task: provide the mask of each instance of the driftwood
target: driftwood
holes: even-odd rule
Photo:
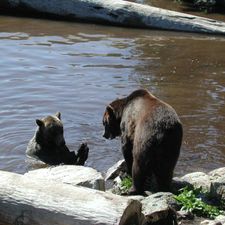
[[[29,12],[36,12],[48,15],[52,15],[74,20],[89,21],[93,22],[108,23],[115,25],[134,27],[161,29],[181,31],[207,33],[225,35],[225,23],[223,22],[196,16],[172,11],[126,1],[120,0],[0,0],[0,10],[10,11],[8,10],[21,11],[24,13]]]
[[[138,201],[119,196],[113,194],[82,187],[77,187],[70,185],[42,179],[38,179],[8,172],[0,171],[0,224],[47,225],[75,225],[73,224],[82,225],[113,225],[117,224],[122,225],[130,225],[132,220],[133,223],[138,225],[142,223],[143,216],[141,212],[141,205]]]
[[[105,182],[103,177],[101,173],[90,167],[73,165],[61,165],[57,166],[45,168],[29,171],[23,175],[31,179],[35,177],[35,179],[40,179],[45,178],[45,180],[54,181],[69,184],[75,186],[81,186],[103,191],[105,191]]]

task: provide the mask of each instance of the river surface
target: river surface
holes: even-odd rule
[[[31,165],[25,154],[27,143],[34,133],[36,128],[35,120],[54,113],[60,110],[64,125],[66,142],[71,151],[76,150],[82,141],[86,141],[91,149],[87,164],[103,172],[112,165],[122,158],[119,139],[109,141],[103,138],[102,115],[107,104],[116,98],[123,97],[138,88],[146,88],[154,94],[174,107],[182,120],[184,131],[184,135],[180,158],[176,168],[175,175],[183,175],[188,172],[197,171],[208,171],[225,165],[225,38],[195,34],[120,28],[86,24],[0,16],[0,169],[14,172],[23,173],[30,169]]]

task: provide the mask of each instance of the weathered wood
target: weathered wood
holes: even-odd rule
[[[122,173],[126,172],[127,168],[126,167],[126,163],[124,159],[120,160],[118,162],[108,169],[105,175],[105,180],[111,180],[115,179],[118,175],[119,176],[120,173]]]
[[[46,225],[75,225],[105,225],[103,224],[111,225],[116,224],[123,225],[127,225],[134,221],[134,224],[141,224],[142,217],[141,210],[141,205],[138,201],[104,192],[82,187],[77,187],[70,185],[42,179],[38,179],[8,172],[0,171],[0,224]]]
[[[0,8],[8,10],[10,9],[21,10],[26,13],[30,11],[60,16],[70,19],[78,19],[84,21],[107,23],[118,25],[136,27],[151,28],[171,30],[191,32],[196,32],[218,34],[225,35],[225,23],[223,22],[187,14],[158,8],[127,1],[119,0],[47,0],[0,0]]]
[[[45,180],[54,181],[55,181],[68,184],[75,186],[81,186],[90,188],[98,190],[105,191],[105,182],[103,177],[101,173],[92,168],[84,166],[70,165],[61,165],[57,166],[45,168],[29,171],[23,175],[31,179],[35,177],[35,179],[40,179],[45,178]]]

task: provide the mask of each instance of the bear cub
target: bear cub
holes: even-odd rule
[[[42,161],[47,164],[53,165],[57,165],[61,163],[71,165],[84,165],[84,164],[88,157],[89,149],[86,143],[82,143],[77,153],[73,152],[70,152],[65,142],[64,138],[63,129],[63,125],[61,119],[61,115],[58,111],[55,115],[45,117],[45,118],[36,120],[36,123],[38,126],[34,136],[29,142],[27,147],[26,154],[31,157],[33,157]]]
[[[133,186],[128,194],[144,194],[145,190],[149,190],[149,180],[151,180],[153,175],[157,185],[157,191],[170,191],[171,182],[173,176],[173,172],[179,156],[183,132],[181,123],[175,110],[169,105],[156,97],[146,90],[141,89],[135,91],[125,98],[118,99],[110,103],[106,108],[103,118],[103,124],[105,131],[103,136],[107,139],[113,139],[118,136],[121,136],[121,141],[122,151],[127,167],[128,174],[132,176]]]

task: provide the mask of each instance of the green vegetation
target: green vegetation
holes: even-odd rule
[[[220,208],[220,207],[215,206],[205,203],[204,199],[206,198],[208,194],[205,192],[203,192],[201,188],[192,190],[186,187],[182,189],[181,188],[181,193],[179,195],[175,196],[175,198],[182,207],[182,210],[189,211],[197,215],[197,216],[201,216],[213,219],[217,216],[223,213],[223,212]]]
[[[125,176],[125,174],[121,177],[119,177],[118,182],[114,186],[112,190],[112,193],[120,195],[124,195],[128,194],[129,191],[132,186],[132,178],[126,174]]]
[[[132,178],[129,176],[128,176],[124,178],[121,183],[121,188],[124,192],[128,192],[129,190],[132,186]]]
[[[225,206],[225,202],[221,201],[216,201],[215,203],[215,199],[210,199],[210,196],[208,192],[205,191],[204,192],[202,188],[192,189],[188,187],[187,187],[180,189],[180,194],[174,196],[175,199],[181,207],[181,210],[187,211],[191,212],[197,216],[202,217],[213,219],[218,216],[225,213],[224,212]],[[127,177],[123,178],[119,186],[117,187],[116,194],[127,193],[132,186],[132,178],[129,176],[125,176]]]

